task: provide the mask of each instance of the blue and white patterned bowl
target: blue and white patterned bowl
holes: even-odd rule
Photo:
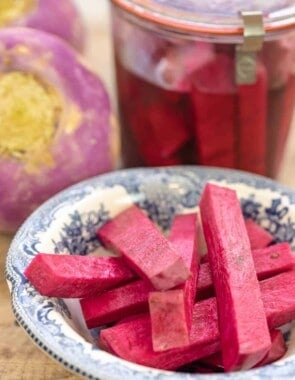
[[[295,193],[268,179],[236,171],[191,167],[178,167],[176,168],[134,169],[110,173],[80,183],[60,193],[48,201],[30,216],[15,236],[8,253],[6,269],[6,275],[11,291],[12,306],[17,320],[36,343],[51,356],[71,370],[89,379],[112,380],[138,379],[143,380],[168,380],[216,379],[220,380],[234,378],[240,380],[257,379],[277,379],[295,378],[295,356],[291,356],[295,349],[295,336],[290,329],[286,334],[289,345],[287,356],[274,364],[247,372],[208,375],[167,372],[136,365],[120,359],[97,348],[94,337],[85,326],[77,300],[63,300],[44,297],[39,294],[24,277],[24,270],[35,255],[39,252],[67,253],[84,255],[98,253],[102,250],[95,235],[97,228],[114,215],[134,202],[148,212],[149,216],[165,230],[168,229],[173,215],[186,210],[194,210],[206,181],[214,181],[237,190],[245,216],[255,219],[276,237],[277,241],[289,241],[295,249]]]

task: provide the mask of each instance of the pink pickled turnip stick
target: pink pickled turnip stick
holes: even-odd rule
[[[169,237],[169,240],[180,255],[192,273],[191,277],[175,289],[162,292],[155,291],[149,293],[149,306],[151,321],[153,349],[156,351],[163,351],[169,349],[183,346],[189,344],[189,333],[191,328],[193,308],[195,299],[196,290],[199,267],[199,257],[197,253],[197,213],[191,214],[176,215],[173,222]]]
[[[190,132],[186,120],[184,110],[180,107],[174,107],[176,105],[168,102],[164,103],[163,99],[161,103],[157,102],[152,104],[146,108],[146,117],[149,122],[150,127],[148,133],[152,133],[153,137],[151,143],[157,146],[158,154],[164,159],[172,156],[187,143],[190,138]]]
[[[268,247],[260,249],[252,250],[252,254],[258,279],[261,280],[274,276],[282,272],[289,270],[293,268],[295,263],[294,255],[292,251],[289,243],[285,242],[272,245]]]
[[[128,268],[122,258],[116,257],[101,257],[89,256],[45,254],[41,253],[35,256],[25,271],[25,275],[42,295],[54,297],[71,298],[89,297],[105,290],[132,280],[137,276]]]
[[[209,355],[216,353],[220,350],[220,337],[219,333],[216,298],[211,298],[196,303],[194,307],[192,328],[190,335],[190,342],[189,346],[169,350],[162,352],[154,352],[152,346],[151,329],[150,316],[147,314],[130,319],[130,320],[101,331],[100,339],[104,342],[104,346],[123,359],[150,367],[173,370],[181,366]],[[263,281],[260,284],[263,302],[269,328],[273,329],[291,321],[295,318],[295,271],[292,270]],[[251,323],[256,314],[254,313],[246,324]]]
[[[151,323],[152,345],[155,352],[165,351],[172,348],[182,347],[189,344],[189,327],[187,317],[187,311],[185,307],[185,291],[178,289],[170,290],[163,292],[150,292],[148,299],[150,317]]]
[[[198,250],[198,246],[197,242],[199,223],[197,213],[192,213],[188,214],[180,214],[175,216],[169,236],[169,241],[180,255],[191,272],[191,277],[184,282],[183,284],[178,286],[179,290],[183,290],[185,295],[185,306],[188,326],[191,327],[192,320],[193,308],[195,301],[195,297],[197,286],[197,282],[199,271],[200,256]]]
[[[293,268],[295,263],[294,257],[289,243],[279,243],[265,248],[252,250],[252,254],[255,266],[256,273],[259,280],[262,280]],[[197,291],[197,299],[199,300],[213,296],[214,290],[212,276],[209,262],[200,264]]]
[[[120,94],[120,107],[122,115],[123,125],[127,124],[122,133],[125,153],[127,149],[125,145],[134,151],[134,143],[138,153],[144,161],[143,162],[151,166],[160,165],[177,165],[181,162],[178,156],[178,150],[189,140],[190,134],[184,108],[176,105],[183,104],[186,94],[169,91],[165,91],[125,71],[119,65],[117,69],[118,77],[118,87]]]
[[[263,248],[268,246],[274,241],[274,237],[266,230],[258,224],[252,219],[245,219],[245,223],[248,235],[250,242],[250,246],[252,250]],[[203,233],[199,234],[198,244],[199,242],[199,249],[203,255],[201,262],[207,262],[208,260],[207,249],[205,240]],[[199,232],[201,229],[199,227]],[[201,240],[202,246],[200,243]]]
[[[143,280],[138,280],[128,284],[105,292],[97,296],[80,300],[81,307],[86,324],[88,328],[92,328],[118,321],[130,315],[148,311],[148,295],[153,289],[152,285],[148,282]]]
[[[166,129],[164,128],[169,125],[169,120],[163,123],[158,119],[153,119],[154,125],[152,126],[149,117],[153,117],[151,115],[147,116],[148,112],[148,108],[143,106],[138,102],[136,106],[130,112],[128,116],[129,120],[129,126],[131,129],[132,138],[137,146],[139,154],[142,158],[144,163],[150,166],[162,166],[179,165],[181,161],[177,154],[176,150],[183,144],[184,144],[187,138],[186,126],[182,124],[178,124],[176,133],[172,137],[170,141],[169,138],[166,146],[165,140],[161,140],[161,136],[156,135],[160,128]],[[160,125],[154,124],[158,122],[162,123]],[[169,128],[169,134],[170,132],[170,126]]]
[[[270,233],[251,219],[245,219],[245,224],[250,242],[251,249],[253,250],[266,247],[273,242],[274,238]]]
[[[197,159],[199,164],[204,165],[227,167],[235,167],[236,163],[236,156],[235,152],[236,146],[236,135],[237,104],[236,87],[234,81],[234,60],[228,56],[223,54],[218,54],[213,62],[211,62],[199,70],[195,72],[192,81],[191,102],[195,116],[195,121],[194,128],[197,151]]]
[[[183,103],[184,94],[170,91],[165,91],[145,81],[141,78],[136,76],[121,66],[118,59],[116,59],[116,68],[118,87],[119,102],[118,106],[121,114],[121,119],[123,127],[121,131],[121,135],[124,163],[128,166],[139,166],[143,165],[158,166],[176,165],[181,163],[181,158],[177,156],[176,152],[171,153],[171,148],[175,151],[176,145],[180,143],[175,141],[175,135],[169,143],[169,156],[167,156],[167,150],[162,151],[163,145],[165,148],[165,141],[159,142],[159,138],[154,134],[149,117],[149,110],[150,102],[157,104],[167,103],[169,110],[175,108],[175,104],[169,102],[170,97],[175,98],[175,103]],[[187,134],[186,129],[186,125],[177,124],[177,136],[179,132],[180,140],[184,141],[183,135]],[[167,122],[163,121],[163,125],[157,127],[168,128],[170,118],[168,113]],[[179,118],[182,118],[182,111],[178,110],[181,115]],[[146,101],[147,98],[152,101]]]
[[[247,171],[262,175],[266,174],[267,121],[267,75],[266,70],[262,63],[257,63],[257,78],[256,83],[247,85],[238,85],[238,113],[239,117],[238,126],[238,168]]]
[[[184,261],[156,226],[137,206],[133,205],[115,217],[104,225],[97,231],[97,235],[106,246],[110,246],[117,252],[122,255],[131,268],[141,276],[151,282],[155,289],[162,290],[167,290],[182,283],[190,277],[190,272]]]
[[[250,244],[237,194],[234,190],[208,183],[205,187],[200,200],[200,210],[205,238],[207,243],[209,259],[218,307],[218,313],[223,359],[225,371],[251,368],[263,358],[270,348],[271,342],[264,309],[251,251]]]

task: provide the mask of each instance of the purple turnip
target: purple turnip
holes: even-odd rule
[[[109,97],[101,80],[85,66],[76,52],[59,38],[44,32],[26,28],[2,28],[0,32],[0,192],[0,230],[14,231],[35,208],[52,195],[70,185],[84,179],[112,169],[114,160],[112,152],[112,119]]]
[[[122,256],[128,264],[139,276],[148,281],[158,290],[166,290],[181,284],[191,276],[190,271],[183,259],[164,236],[159,229],[148,217],[144,212],[135,205],[132,205],[102,226],[97,232],[97,236],[105,246]]]

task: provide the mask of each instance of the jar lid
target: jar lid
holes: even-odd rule
[[[295,7],[294,0],[185,0],[112,0],[117,6],[131,14],[146,21],[161,25],[167,29],[176,30],[183,32],[203,34],[209,36],[232,36],[241,37],[243,34],[243,21],[239,14],[243,11],[258,11],[262,12],[264,25],[266,36],[270,37],[290,29],[295,28]]]

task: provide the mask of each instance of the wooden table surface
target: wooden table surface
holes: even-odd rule
[[[70,380],[81,378],[72,374],[66,369],[49,357],[34,345],[23,329],[16,324],[10,305],[10,298],[8,288],[4,276],[4,271],[6,255],[12,236],[0,234],[0,329],[0,380],[61,380],[65,379]],[[106,17],[106,0],[98,0],[101,2],[102,16],[100,22],[89,28],[89,37],[87,51],[87,57],[93,66],[94,70],[104,78],[105,84],[111,94],[112,98],[114,96],[112,76],[112,60],[108,30],[108,21]],[[295,153],[295,128],[292,128],[291,134],[286,152],[285,158],[278,181],[286,185],[295,189],[295,177],[294,173]]]

